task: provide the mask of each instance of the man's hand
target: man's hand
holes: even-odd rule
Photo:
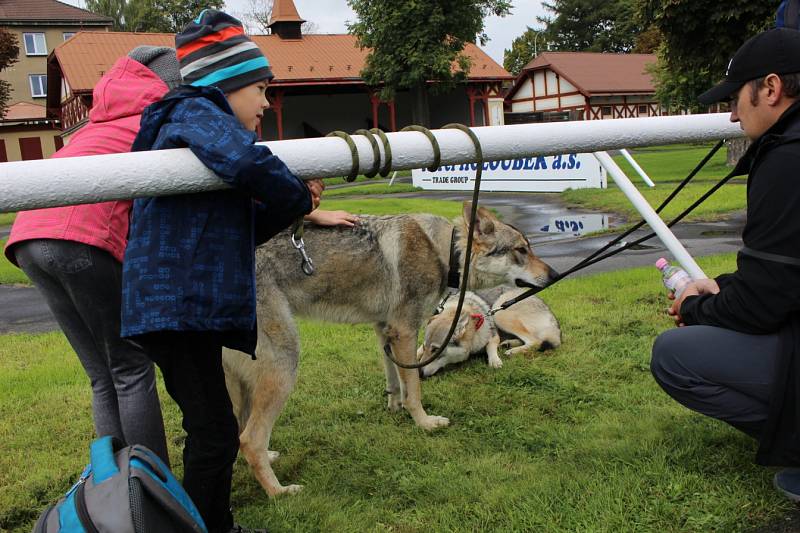
[[[680,298],[676,299],[672,291],[668,296],[670,299],[675,300],[667,312],[675,321],[677,327],[686,326],[680,314],[680,308],[683,302],[687,297],[692,296],[706,294],[717,294],[720,290],[718,285],[714,279],[702,279],[700,280],[694,280],[689,283],[681,294]]]
[[[312,211],[318,208],[320,204],[321,200],[322,193],[325,188],[325,185],[323,181],[319,179],[315,179],[313,180],[309,180],[305,182],[310,192],[313,206]]]

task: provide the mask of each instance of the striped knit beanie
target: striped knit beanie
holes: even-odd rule
[[[176,47],[183,83],[194,86],[215,86],[226,94],[251,84],[273,78],[269,63],[256,44],[247,37],[240,21],[223,12],[211,9],[206,9],[180,33],[176,35]]]

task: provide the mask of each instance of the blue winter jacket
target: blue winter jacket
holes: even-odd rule
[[[140,131],[133,145],[133,151],[156,150],[187,147],[233,189],[192,194],[136,199],[133,205],[129,239],[123,267],[122,337],[133,337],[160,331],[221,331],[225,346],[254,354],[256,340],[255,246],[286,227],[296,218],[310,212],[312,206],[309,190],[266,146],[256,144],[256,134],[245,129],[235,116],[222,92],[218,88],[181,86],[143,112]]]

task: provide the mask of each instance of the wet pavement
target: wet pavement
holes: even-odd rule
[[[515,226],[529,238],[536,254],[558,271],[564,271],[576,264],[612,240],[617,233],[605,233],[594,236],[584,236],[602,229],[613,229],[636,220],[628,221],[618,215],[598,213],[579,209],[567,208],[560,202],[557,194],[514,193],[483,193],[480,199],[480,205],[494,209],[502,216],[503,221]],[[732,252],[736,252],[741,246],[741,235],[746,215],[742,212],[733,215],[724,221],[677,224],[672,231],[693,257]],[[651,266],[661,257],[673,258],[656,236],[635,249],[627,250],[578,272],[576,276],[640,266]],[[420,197],[459,201],[470,199],[471,193],[438,193],[424,192],[393,196]],[[631,242],[651,232],[646,226],[625,239]]]

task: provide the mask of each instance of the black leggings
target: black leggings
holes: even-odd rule
[[[232,471],[239,447],[238,428],[227,389],[221,359],[222,345],[218,334],[199,332],[165,332],[146,336],[143,343],[163,374],[166,388],[183,413],[183,427],[187,435],[184,447],[184,487],[197,507],[207,526],[209,533],[228,532],[233,525],[230,502]]]

